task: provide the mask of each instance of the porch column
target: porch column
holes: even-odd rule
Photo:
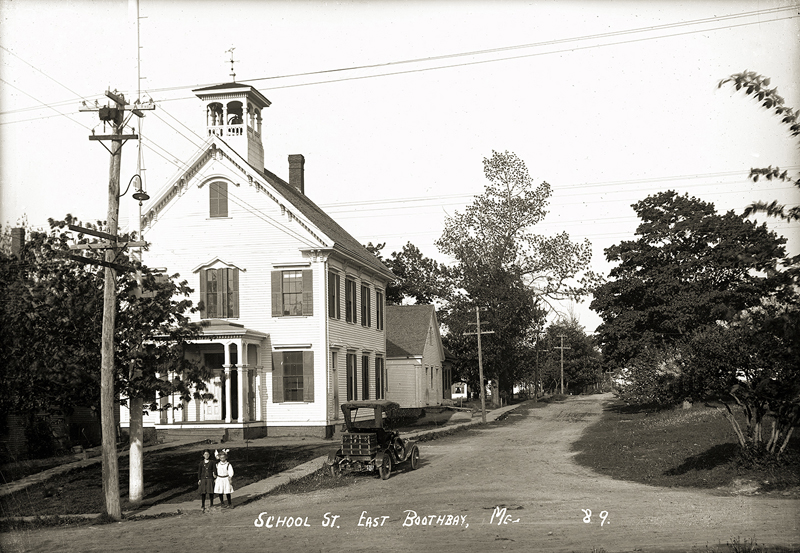
[[[251,370],[247,364],[241,366],[240,371],[242,375],[242,379],[241,388],[243,396],[243,406],[242,410],[243,422],[248,422],[253,420],[253,415],[250,409],[250,392],[251,394],[249,376]]]
[[[260,344],[255,347],[256,354],[253,364],[255,365],[255,411],[254,415],[256,421],[264,421],[265,417],[262,408],[262,395],[263,391],[261,385],[262,370],[263,368],[261,357],[261,346]]]
[[[246,346],[246,344],[239,342],[237,349],[237,376],[238,412],[238,420],[241,424],[247,420],[246,413],[247,406],[244,403],[244,392],[243,394],[244,386],[243,380],[246,376],[246,370],[244,367],[243,356],[246,355],[243,351]]]
[[[231,423],[231,401],[230,378],[230,373],[231,365],[227,363],[223,364],[224,372],[223,376],[225,389],[225,416],[224,423]]]
[[[256,363],[255,372],[255,388],[254,392],[255,398],[255,405],[254,420],[259,421],[264,420],[261,409],[261,395],[262,391],[260,382],[261,378],[261,368],[260,364]]]

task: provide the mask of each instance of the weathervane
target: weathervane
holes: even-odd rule
[[[226,53],[230,53],[231,72],[230,74],[232,78],[232,82],[235,82],[235,77],[236,75],[234,71],[234,65],[235,61],[240,61],[238,60],[234,60],[233,57],[233,52],[235,49],[235,47],[232,47],[228,50],[226,50]]]

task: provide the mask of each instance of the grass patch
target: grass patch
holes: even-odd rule
[[[90,466],[53,477],[42,483],[0,498],[0,516],[5,517],[63,515],[97,513],[104,511],[104,500],[102,492],[101,464]],[[197,489],[197,467],[202,457],[202,448],[195,446],[189,448],[149,452],[144,453],[144,502],[150,504],[168,501],[185,494],[194,494]],[[232,447],[230,460],[235,469],[234,486],[239,488],[294,467],[328,452],[331,448],[331,444],[316,444],[305,446],[286,446]],[[120,463],[120,492],[123,510],[131,509],[127,497],[129,475],[127,458],[121,458]]]
[[[5,483],[9,483],[47,470],[60,465],[78,460],[78,456],[71,454],[72,455],[61,456],[44,459],[24,460],[5,464],[0,467],[0,482]]]
[[[739,455],[739,449],[729,422],[723,416],[722,409],[709,405],[695,405],[691,410],[676,410],[632,409],[618,401],[606,406],[600,421],[590,427],[573,446],[573,451],[577,451],[576,462],[614,478],[665,487],[726,488],[738,493],[759,493],[785,490],[800,486],[800,441],[796,437],[792,440],[782,461],[756,466],[744,462]]]

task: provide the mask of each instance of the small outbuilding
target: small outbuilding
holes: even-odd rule
[[[445,399],[449,400],[452,382],[451,365],[446,358],[446,351],[442,344],[436,312],[433,305],[386,306],[386,330],[387,334],[386,355],[387,385],[386,398],[399,403],[402,408],[419,408],[428,406],[441,405]]]

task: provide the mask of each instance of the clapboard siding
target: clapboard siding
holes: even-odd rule
[[[397,402],[402,407],[422,407],[418,398],[418,388],[419,372],[424,370],[421,365],[419,359],[407,359],[403,360],[395,360],[387,362],[387,390],[386,399]]]
[[[370,397],[375,398],[374,383],[375,356],[385,354],[385,331],[376,329],[377,308],[375,290],[385,290],[386,277],[367,272],[351,259],[334,252],[327,258],[307,252],[313,248],[331,252],[323,232],[306,220],[265,181],[252,185],[227,161],[214,160],[209,162],[181,188],[179,195],[163,208],[144,230],[144,239],[152,245],[143,260],[149,267],[164,267],[171,274],[178,273],[194,290],[190,300],[199,304],[201,268],[239,268],[239,317],[225,319],[269,335],[261,345],[261,366],[257,378],[262,419],[266,416],[267,426],[309,426],[331,424],[336,418],[333,402],[333,388],[338,385],[340,402],[346,401],[346,354],[348,349],[356,351],[359,372],[362,354],[370,357]],[[312,351],[314,358],[314,402],[273,403],[272,351],[291,351],[280,346],[305,346],[296,350]],[[313,316],[272,317],[272,270],[312,270],[313,288]],[[209,184],[219,180],[228,182],[228,218],[209,217]],[[329,319],[327,305],[327,276],[330,269],[341,274],[342,320]],[[356,324],[346,323],[344,315],[345,278],[348,274],[357,282],[356,307],[359,319]],[[363,328],[360,321],[360,285],[370,284],[372,326]],[[193,399],[186,407],[185,421],[196,422],[201,407]],[[338,351],[337,383],[332,380],[330,351]],[[145,416],[145,425],[157,424],[161,417],[156,413]],[[182,412],[176,412],[175,421],[185,420]],[[359,377],[359,398],[364,396]],[[193,320],[200,320],[200,314],[196,313]]]

